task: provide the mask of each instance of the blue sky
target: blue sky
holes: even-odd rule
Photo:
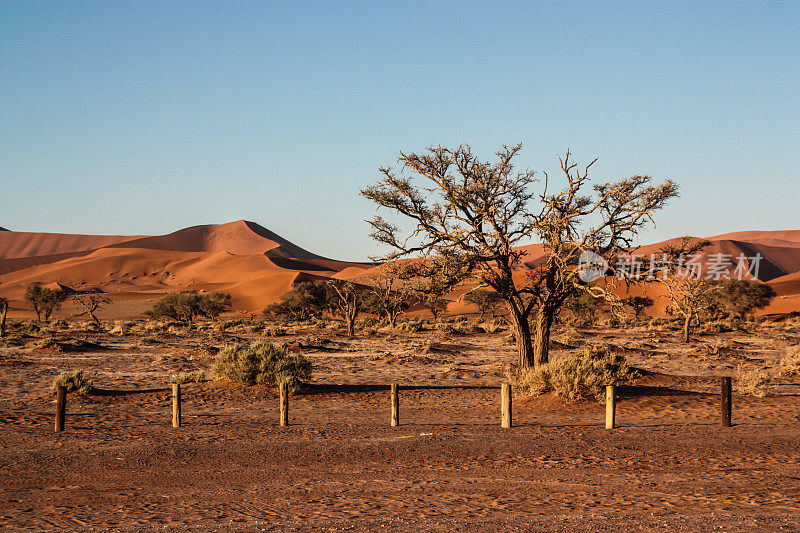
[[[592,174],[599,182],[640,173],[679,182],[682,196],[657,217],[658,226],[641,236],[648,242],[682,234],[709,235],[748,229],[800,229],[800,103],[800,3],[500,2],[79,2],[0,1],[0,225],[14,230],[117,234],[165,233],[190,225],[252,219],[309,250],[336,258],[357,260],[381,250],[368,238],[367,220],[376,210],[356,193],[379,178],[377,167],[393,163],[398,152],[466,142],[487,158],[503,143],[525,143],[519,165],[539,170],[557,170],[557,155],[570,147],[580,162],[600,157]]]

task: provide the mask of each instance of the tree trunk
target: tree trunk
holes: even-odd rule
[[[511,319],[510,324],[513,329],[516,342],[516,346],[518,357],[518,370],[527,369],[534,366],[534,353],[531,341],[530,327],[527,320],[527,314],[523,316],[514,306],[509,304],[510,315]]]
[[[356,313],[347,311],[346,315],[347,330],[347,334],[349,338],[354,338],[354,326],[356,317]]]
[[[554,317],[552,312],[541,307],[537,310],[536,317],[536,322],[533,340],[533,349],[534,365],[537,369],[542,364],[548,363],[549,359],[549,343],[552,325]]]
[[[2,313],[0,313],[0,338],[5,336],[7,314],[9,306],[8,303],[5,302],[1,304],[2,306]]]
[[[89,312],[91,318],[98,327],[101,326],[101,322],[100,321],[92,311]]]
[[[685,319],[683,331],[683,342],[685,343],[689,343],[690,339],[690,331],[692,316],[690,313]]]

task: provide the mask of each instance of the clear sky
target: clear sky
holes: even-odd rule
[[[366,222],[376,211],[357,191],[379,179],[378,166],[393,163],[398,152],[466,142],[487,158],[503,143],[525,143],[520,165],[541,171],[557,169],[557,154],[571,148],[580,162],[599,157],[593,175],[599,182],[640,173],[679,181],[682,196],[657,217],[658,227],[642,236],[647,242],[688,233],[705,236],[746,229],[800,229],[800,3],[682,2],[483,2],[156,2],[4,1],[0,1],[0,226],[15,230],[116,234],[166,233],[190,225],[252,219],[311,251],[342,259],[361,259],[380,250],[369,240]]]

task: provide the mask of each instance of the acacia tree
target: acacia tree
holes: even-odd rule
[[[230,306],[231,294],[215,292],[209,295],[199,294],[195,292],[169,294],[161,298],[150,311],[145,311],[145,315],[152,318],[169,318],[177,321],[192,323],[195,317],[217,318],[222,312]]]
[[[3,297],[0,297],[0,338],[3,338],[5,336],[7,315],[9,307],[9,304],[7,299]]]
[[[325,312],[330,311],[329,298],[329,288],[326,282],[322,280],[299,282],[283,295],[279,301],[267,306],[263,312],[266,316],[273,318],[289,318],[297,320],[307,320],[321,317]]]
[[[579,320],[588,325],[595,325],[598,311],[606,300],[605,296],[598,296],[587,290],[575,292],[564,301],[563,306],[573,313],[574,318]]]
[[[703,278],[700,271],[695,269],[695,265],[690,264],[691,258],[698,257],[700,252],[712,243],[707,240],[695,240],[685,235],[676,245],[668,245],[661,249],[662,254],[661,265],[662,275],[653,278],[666,287],[669,300],[666,310],[669,314],[681,317],[684,321],[683,330],[683,343],[689,343],[692,327],[700,325],[702,313],[712,308],[715,302],[715,295],[720,289],[720,283],[709,278]]]
[[[78,293],[71,296],[71,299],[83,307],[85,310],[83,314],[88,314],[97,326],[100,326],[101,322],[95,313],[111,302],[110,298],[101,293],[94,292],[92,293]]]
[[[338,280],[331,280],[327,283],[330,290],[330,299],[334,312],[340,315],[344,319],[346,324],[348,337],[353,338],[355,330],[355,321],[365,302],[364,297],[356,285],[352,282],[346,282]]]
[[[749,280],[728,279],[720,283],[719,291],[715,295],[715,304],[731,316],[741,318],[755,310],[768,306],[777,295],[770,285],[757,281]]]
[[[594,161],[581,170],[570,159],[570,151],[560,161],[565,186],[559,192],[551,193],[546,173],[542,192],[536,196],[529,188],[537,181],[531,170],[516,171],[513,160],[522,148],[522,144],[500,149],[495,163],[480,161],[466,144],[457,148],[429,147],[425,153],[399,153],[400,171],[383,166],[379,183],[361,191],[361,195],[410,220],[413,226],[408,235],[401,236],[400,228],[379,216],[370,221],[372,237],[393,249],[384,259],[418,255],[426,258],[443,254],[458,258],[482,285],[496,291],[506,304],[514,331],[520,369],[547,363],[550,330],[556,315],[566,298],[581,290],[603,291],[588,287],[576,265],[582,252],[592,252],[603,258],[610,258],[631,244],[639,229],[671,198],[677,195],[677,187],[671,180],[653,187],[649,176],[635,176],[615,182],[595,185],[593,196],[585,196],[589,184],[588,171]],[[515,247],[537,237],[544,248],[544,258],[526,272],[520,272],[523,252]],[[533,339],[528,318],[535,311]],[[535,197],[539,206],[530,205]]]
[[[412,273],[405,262],[397,262],[384,265],[380,268],[377,274],[358,279],[369,286],[370,295],[367,304],[370,309],[364,309],[384,317],[393,328],[396,324],[397,318],[408,309],[412,297],[408,282]]]
[[[67,296],[65,292],[59,289],[52,289],[44,287],[38,282],[33,282],[26,288],[25,298],[31,305],[37,316],[37,321],[41,322],[42,318],[48,322],[54,311],[60,309]]]
[[[479,319],[483,319],[483,318],[488,310],[494,319],[495,315],[496,309],[501,302],[501,298],[496,291],[477,288],[467,292],[464,296],[464,301],[477,307],[480,313]]]
[[[632,296],[622,299],[622,305],[629,307],[633,310],[635,316],[635,320],[638,321],[643,310],[650,306],[654,305],[654,301],[650,298],[646,296]]]

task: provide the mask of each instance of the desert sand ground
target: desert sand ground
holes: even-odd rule
[[[651,372],[620,394],[616,430],[603,429],[604,406],[594,402],[570,404],[549,395],[514,398],[514,428],[499,427],[499,386],[513,360],[513,347],[505,332],[462,335],[440,331],[368,330],[349,340],[338,327],[288,326],[285,336],[269,339],[303,352],[315,365],[313,380],[290,401],[290,427],[279,428],[276,392],[268,387],[243,388],[221,380],[183,385],[183,428],[171,428],[170,374],[209,367],[216,349],[228,343],[261,338],[251,327],[152,328],[146,323],[107,323],[99,333],[75,325],[26,334],[14,330],[0,345],[0,440],[0,523],[6,529],[246,531],[291,530],[608,530],[799,530],[800,521],[800,376],[780,374],[778,365],[787,346],[798,342],[800,323],[791,321],[750,326],[744,330],[701,334],[689,345],[678,344],[679,332],[664,326],[641,326],[626,329],[558,327],[552,341],[554,359],[583,344],[609,344],[626,353],[631,365]],[[768,368],[779,384],[769,397],[734,396],[732,428],[720,427],[717,381],[695,377],[734,375],[739,368]],[[68,396],[66,431],[53,433],[53,395],[48,389],[55,373],[80,368],[95,378],[96,394]],[[401,384],[401,426],[389,427],[388,383]]]

